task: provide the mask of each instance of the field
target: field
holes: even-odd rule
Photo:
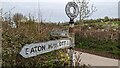
[[[80,48],[81,50],[82,51],[90,53],[92,53],[103,56],[111,58],[114,58],[119,59],[120,55],[120,42],[119,44],[120,40],[120,23],[119,21],[116,21],[112,22],[105,22],[99,23],[101,22],[95,23],[90,23],[82,25],[77,25],[75,30],[76,32],[75,41],[76,39],[76,48]]]

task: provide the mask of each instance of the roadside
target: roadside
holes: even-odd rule
[[[83,64],[93,66],[119,66],[118,60],[117,59],[113,59],[104,57],[91,54],[87,53],[81,52],[82,53],[81,56],[81,63],[79,64]],[[76,51],[79,52],[81,51]]]
[[[116,56],[116,57],[109,53],[105,52],[106,53],[102,52],[97,52],[89,50],[87,50],[79,48],[75,48],[76,51],[78,51],[86,53],[92,54],[105,57],[113,59],[119,59],[120,60],[119,56]]]

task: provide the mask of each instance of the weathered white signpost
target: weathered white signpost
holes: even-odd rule
[[[50,32],[51,35],[56,36],[67,37],[69,38],[64,38],[59,40],[55,40],[46,42],[39,43],[27,44],[24,46],[20,52],[21,55],[25,58],[34,57],[32,56],[37,56],[37,55],[49,52],[60,49],[69,48],[70,51],[69,52],[71,60],[71,64],[69,65],[74,66],[75,63],[73,63],[73,56],[75,43],[74,38],[74,20],[78,15],[78,11],[79,13],[78,9],[79,11],[77,4],[74,2],[68,2],[65,8],[66,13],[67,15],[70,19],[69,26],[69,30],[55,30]]]
[[[52,30],[50,33],[50,35],[54,36],[67,37],[69,36],[69,34],[68,30],[64,30],[60,29],[62,30]]]
[[[70,50],[69,53],[71,60],[70,66],[71,64],[71,66],[75,66],[75,62],[74,64],[73,60],[74,62],[73,58],[74,48],[75,44],[74,35],[75,35],[74,30],[74,19],[78,16],[79,8],[78,10],[78,5],[74,2],[68,2],[65,8],[66,13],[69,18],[70,18],[69,27],[69,38],[71,42],[69,50]]]
[[[56,40],[46,42],[31,44],[26,44],[22,49],[20,52],[21,55],[25,58],[34,57],[32,56],[37,56],[37,55],[49,52],[60,49],[62,49],[70,47],[70,43],[71,44],[69,39],[65,38],[66,39]]]

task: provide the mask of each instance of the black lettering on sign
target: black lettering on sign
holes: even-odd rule
[[[35,46],[34,49],[35,52],[37,52],[37,46]]]
[[[60,42],[59,45],[60,47],[62,44],[62,42]]]
[[[52,45],[48,44],[48,49],[52,49],[54,47]]]
[[[62,41],[61,43],[60,41],[60,46],[62,46],[66,44],[66,41]]]
[[[41,46],[38,46],[38,51],[41,51]]]
[[[61,45],[63,45],[63,41],[62,40]]]
[[[66,41],[63,41],[63,45],[66,45]]]
[[[45,50],[45,45],[41,47],[41,50]]]
[[[26,48],[25,51],[26,55],[28,55],[28,49],[30,48]]]
[[[58,43],[55,43],[53,44],[54,48],[58,47],[57,44]]]
[[[31,47],[31,49],[30,53],[34,53],[35,52],[33,47],[32,49]]]
[[[68,41],[66,41],[65,44],[68,45]]]

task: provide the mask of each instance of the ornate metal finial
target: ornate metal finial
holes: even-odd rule
[[[78,5],[74,2],[68,2],[65,8],[65,11],[67,15],[70,19],[70,21],[72,21],[78,16],[79,10]]]

